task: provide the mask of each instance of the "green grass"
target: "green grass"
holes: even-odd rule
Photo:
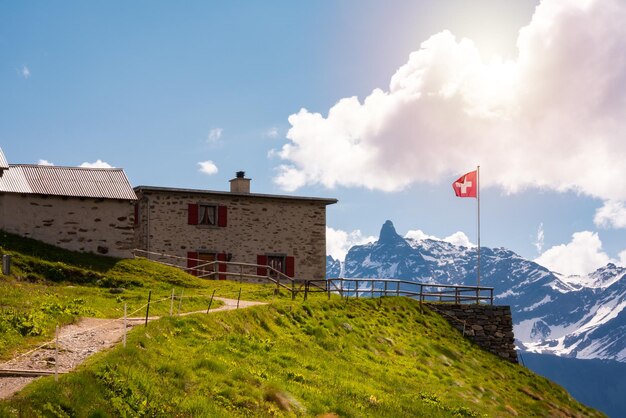
[[[273,287],[239,283],[230,281],[220,282],[200,279],[176,269],[142,259],[126,260],[68,251],[30,239],[0,231],[0,253],[12,255],[12,276],[1,276],[0,283],[0,361],[12,357],[16,350],[24,351],[47,340],[52,336],[55,326],[71,323],[81,316],[116,318],[122,317],[125,303],[129,316],[141,316],[145,313],[148,296],[151,291],[150,316],[168,315],[170,310],[171,292],[175,292],[176,298],[173,308],[174,313],[194,311],[207,309],[213,290],[217,297],[237,298],[241,288],[241,298],[245,300],[271,300],[289,297],[284,293],[275,297]],[[214,299],[212,308],[218,307],[223,303]],[[182,306],[179,299],[182,292],[183,298]]]
[[[10,416],[238,416],[317,416],[328,413],[344,417],[396,417],[413,416],[436,417],[511,416],[603,416],[575,402],[563,389],[519,366],[500,359],[471,344],[439,316],[427,310],[421,311],[417,302],[403,298],[386,298],[381,300],[317,301],[302,303],[278,302],[269,305],[222,313],[166,318],[130,333],[127,346],[94,356],[78,372],[61,377],[57,385],[51,377],[36,381],[11,400],[0,404],[0,412]]]
[[[127,346],[94,355],[74,373],[61,376],[57,384],[52,378],[40,378],[9,400],[0,402],[0,416],[85,417],[178,416],[182,417],[279,416],[403,417],[546,416],[603,416],[573,400],[565,390],[523,368],[483,351],[465,339],[444,320],[412,300],[402,298],[330,300],[318,294],[303,302],[302,297],[292,302],[289,294],[274,295],[273,287],[222,281],[206,281],[145,260],[121,260],[64,251],[38,242],[0,233],[0,252],[13,254],[14,268],[12,276],[0,279],[0,359],[9,357],[16,351],[23,351],[50,337],[55,323],[70,323],[80,316],[120,317],[125,302],[130,312],[142,313],[148,294],[152,290],[151,314],[166,317],[129,332]],[[268,305],[234,311],[169,318],[171,288],[179,295],[183,292],[183,311],[205,310],[211,294],[236,299],[241,288],[241,299],[269,301]]]

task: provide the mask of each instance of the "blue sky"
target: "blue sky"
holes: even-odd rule
[[[335,253],[377,234],[386,218],[393,221],[399,233],[425,234],[443,238],[460,231],[476,242],[475,200],[455,198],[450,183],[481,164],[482,245],[507,247],[530,259],[539,257],[549,267],[569,273],[589,271],[611,260],[626,264],[625,105],[626,64],[611,58],[624,51],[624,5],[612,0],[601,9],[598,1],[551,0],[537,1],[349,1],[197,2],[114,1],[104,2],[4,2],[0,7],[0,146],[10,162],[73,165],[100,161],[125,169],[133,185],[152,185],[226,190],[236,170],[244,170],[252,180],[252,192],[337,197],[340,203],[328,208],[329,243]]]

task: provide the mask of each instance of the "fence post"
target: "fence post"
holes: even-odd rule
[[[58,363],[59,365],[58,356],[59,349],[58,351],[59,343],[59,327],[57,323],[55,331],[55,367],[54,376],[55,382],[58,382]]]
[[[178,312],[177,316],[180,316],[182,307],[183,296],[184,290],[185,289],[181,289],[181,293],[179,303]]]
[[[240,287],[238,295],[237,304],[237,309],[239,309],[239,305],[240,301],[241,293],[242,288]]]
[[[211,296],[209,304],[207,310],[207,314],[208,314],[211,307],[212,303],[216,290],[213,290],[212,296]]]
[[[388,282],[386,279],[384,282],[384,296],[387,296],[388,286]]]
[[[398,281],[396,281],[396,296],[400,296],[400,282]]]
[[[374,297],[375,281],[372,281],[371,296],[372,300]]]
[[[149,312],[151,296],[151,291],[150,289],[149,294],[147,306],[145,321],[145,327],[147,327]]]
[[[344,280],[345,279],[341,278],[340,285],[340,293],[342,299],[344,296]]]
[[[304,297],[304,301],[306,301],[308,296],[309,283],[308,279],[304,284],[305,286]]]
[[[357,279],[355,282],[355,290],[357,300],[359,296],[359,290],[358,292],[359,286],[359,282]]]
[[[5,255],[2,255],[2,274],[7,276],[10,275],[11,267],[11,255],[7,254],[3,254]]]
[[[128,304],[124,303],[124,320],[123,325],[124,329],[123,330],[123,347],[126,348],[126,342],[127,324],[127,305]]]
[[[169,316],[171,317],[173,313],[174,294],[175,289],[173,288],[172,287],[171,298],[170,309]]]
[[[328,300],[330,300],[331,295],[330,282],[331,284],[330,279],[327,279],[326,283],[328,296]]]

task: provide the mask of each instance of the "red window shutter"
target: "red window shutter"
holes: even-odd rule
[[[189,272],[189,273],[197,276],[198,274],[198,270],[192,268],[195,267],[198,265],[198,253],[196,252],[188,252],[187,255],[187,267],[192,269],[187,272]]]
[[[226,253],[218,253],[217,256],[217,261],[227,261],[227,257]],[[218,271],[221,272],[227,272],[227,265],[225,264],[220,263],[218,266]],[[225,280],[227,275],[223,274],[219,274],[219,280]]]
[[[267,264],[267,256],[263,255],[257,255],[257,264],[259,265],[266,266]],[[267,276],[267,268],[259,267],[257,269],[257,275],[262,276]]]
[[[218,206],[218,226],[221,227],[226,227],[227,225],[227,207],[222,205]]]
[[[287,256],[285,262],[285,274],[290,277],[293,278],[295,275],[295,258],[292,256]]]
[[[138,225],[139,223],[139,203],[135,203],[134,208],[134,225]]]
[[[198,204],[188,204],[188,224],[191,225],[197,225],[198,223]]]

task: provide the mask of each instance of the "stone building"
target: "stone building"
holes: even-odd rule
[[[113,168],[107,169],[15,164],[8,164],[0,148],[0,229],[12,233],[35,239],[70,250],[96,253],[118,257],[132,257],[133,241],[133,221],[136,196],[123,170]]]
[[[300,280],[325,278],[326,240],[326,205],[337,203],[336,199],[274,195],[250,193],[250,179],[245,178],[243,172],[238,172],[236,177],[230,181],[230,192],[142,186],[134,188],[138,198],[135,232],[136,247],[150,254],[150,258],[163,258],[158,254],[167,254],[170,263],[189,268],[192,273],[202,275],[206,273],[202,268],[195,268],[212,261],[226,261],[270,266],[290,277]],[[265,275],[265,270],[258,268],[256,274]],[[220,271],[226,271],[227,265],[220,265]]]

